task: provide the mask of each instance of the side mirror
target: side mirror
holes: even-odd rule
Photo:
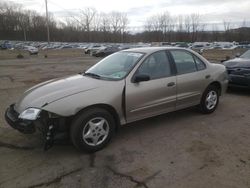
[[[237,58],[240,57],[240,53],[237,53],[236,56]]]
[[[148,75],[142,74],[138,74],[140,75],[135,75],[134,80],[133,78],[133,83],[137,83],[145,81],[149,81],[150,80],[150,76]]]

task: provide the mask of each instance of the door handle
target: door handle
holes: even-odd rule
[[[210,75],[206,75],[205,78],[208,79],[212,76]]]
[[[171,82],[166,85],[169,87],[171,87],[175,85],[175,83],[173,82]]]

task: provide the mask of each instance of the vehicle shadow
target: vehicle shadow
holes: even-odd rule
[[[227,89],[227,93],[230,94],[238,95],[243,96],[250,96],[250,89],[240,88],[236,88],[230,87]]]
[[[194,117],[201,116],[205,116],[199,112],[198,108],[193,107],[185,109],[156,116],[130,123],[120,127],[116,132],[114,136],[114,137],[109,145],[118,145],[122,143],[124,139],[129,139],[139,134],[149,133],[153,131],[157,132],[163,128],[165,132],[167,130],[165,129],[170,129],[174,128],[178,124],[178,126],[188,126],[188,124],[183,124],[184,121],[188,118],[190,119]],[[60,148],[64,147],[71,148],[72,151],[74,147],[69,138],[63,138],[65,139],[61,139],[57,140],[54,144],[54,147],[49,150],[62,150],[58,148]],[[79,151],[79,153],[83,154],[87,154],[89,153]],[[106,149],[110,147],[108,145]],[[183,122],[179,123],[177,122]]]
[[[148,131],[152,131],[155,129],[161,128],[163,127],[171,129],[174,125],[175,127],[178,122],[182,122],[182,123],[184,127],[183,120],[184,122],[187,117],[191,118],[204,115],[199,112],[199,109],[195,107],[191,107],[191,108],[184,109],[173,112],[167,113],[160,115],[148,118],[131,123],[129,123],[121,127],[117,133],[116,136],[117,140],[121,136],[123,137],[131,133],[136,135],[140,132]]]

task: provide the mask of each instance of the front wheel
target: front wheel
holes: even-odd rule
[[[208,87],[203,94],[200,104],[200,106],[201,112],[206,114],[214,112],[218,105],[219,101],[219,92],[217,87],[212,85],[210,86],[208,86]]]
[[[94,108],[96,109],[92,109],[85,111],[84,111],[77,116],[76,117],[72,123],[70,133],[71,139],[73,143],[78,149],[89,152],[94,152],[99,150],[105,147],[110,140],[114,132],[115,123],[113,118],[111,114],[105,110],[104,109]]]

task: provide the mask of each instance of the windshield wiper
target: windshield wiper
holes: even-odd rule
[[[84,75],[93,77],[97,79],[100,79],[102,77],[99,75],[94,73],[86,72],[88,73],[84,73]]]

